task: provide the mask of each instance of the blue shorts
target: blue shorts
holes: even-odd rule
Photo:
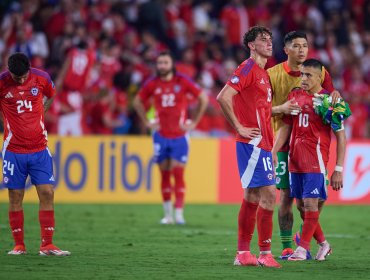
[[[327,192],[325,182],[325,178],[324,174],[320,173],[290,173],[290,188],[291,192],[290,196],[298,199],[307,198],[318,198],[322,200],[327,200]]]
[[[154,147],[154,159],[156,163],[159,163],[166,159],[173,159],[177,161],[185,164],[187,162],[188,158],[189,145],[187,136],[184,136],[176,138],[167,138],[162,136],[156,131],[153,135]]]
[[[24,189],[26,181],[28,175],[30,175],[32,184],[36,185],[49,184],[54,185],[55,183],[53,172],[53,165],[52,156],[48,148],[46,149],[35,153],[25,154],[15,153],[8,150],[3,151],[3,183],[5,188],[12,189]]]
[[[236,150],[239,173],[241,179],[242,187],[245,188],[249,188],[260,187],[264,186],[275,185],[275,178],[273,165],[272,156],[271,152],[266,151],[262,149],[247,143],[237,142],[236,145]]]

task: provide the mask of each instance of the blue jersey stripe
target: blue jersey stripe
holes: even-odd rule
[[[50,83],[52,83],[51,79],[49,74],[41,70],[35,68],[31,68],[31,73],[36,75],[39,76],[44,77],[42,78],[48,79],[46,80]]]
[[[253,60],[249,59],[241,71],[241,76],[245,76],[248,75],[252,68],[254,64],[255,64]]]

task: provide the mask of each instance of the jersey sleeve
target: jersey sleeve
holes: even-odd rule
[[[243,66],[239,66],[232,75],[227,82],[227,86],[228,85],[234,89],[239,93],[245,88],[251,85],[252,83],[254,74],[252,70],[254,63],[253,61],[249,61]]]
[[[198,85],[190,79],[188,78],[184,78],[183,80],[186,87],[187,93],[196,98],[201,94],[202,90],[199,85]]]
[[[145,83],[144,84],[139,91],[138,94],[139,97],[144,103],[148,101],[153,93],[152,87],[153,81],[152,83],[153,79],[149,80]]]
[[[324,68],[323,71],[323,76],[322,87],[330,93],[334,91],[335,89],[333,85],[332,79],[328,71]]]
[[[50,74],[44,73],[47,75],[43,82],[43,95],[47,97],[47,98],[51,98],[55,95],[56,91],[54,83],[51,79],[49,75]]]

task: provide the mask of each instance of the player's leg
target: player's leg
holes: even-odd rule
[[[318,224],[315,231],[314,236],[315,239],[319,245],[319,249],[316,255],[315,259],[319,261],[327,260],[326,259],[326,257],[332,253],[332,249],[330,244],[329,243],[326,239],[323,231],[319,222]],[[321,214],[325,201],[325,199],[320,199],[319,202],[319,210],[320,214]]]
[[[154,159],[158,166],[160,171],[161,177],[161,190],[164,215],[160,222],[162,224],[173,224],[173,208],[171,198],[172,189],[170,163],[168,151],[168,139],[164,138],[157,132],[153,133],[154,155]]]
[[[185,166],[188,159],[189,145],[187,136],[183,136],[175,139],[170,139],[170,147],[171,167],[172,173],[174,177],[175,205],[175,220],[176,224],[185,224],[184,213],[184,203],[186,187],[184,176]]]
[[[257,147],[255,151],[253,146],[244,143],[236,142],[236,151],[238,167],[240,177],[244,193],[243,194],[243,199],[238,216],[238,234],[237,253],[234,261],[234,265],[253,266],[259,265],[256,256],[250,252],[250,244],[254,232],[256,221],[256,217],[260,197],[258,188],[249,188],[258,160],[260,149]]]
[[[53,237],[55,228],[54,207],[54,182],[52,157],[50,152],[47,147],[46,149],[29,155],[28,166],[29,174],[31,178],[31,182],[35,185],[39,199],[39,218],[41,237],[41,244],[39,254],[42,255],[47,255],[66,256],[70,255],[70,251],[64,251],[60,249],[53,244]]]
[[[23,154],[17,154],[3,149],[3,182],[5,187],[8,188],[9,202],[9,222],[15,245],[13,249],[7,253],[13,255],[17,255],[26,254],[26,250],[24,242],[24,222],[23,201],[25,184],[27,176],[27,163],[26,161],[27,155]]]
[[[173,224],[173,207],[171,199],[172,190],[171,177],[170,160],[168,159],[163,159],[158,165],[160,170],[161,178],[161,190],[164,215],[160,222],[162,224]]]
[[[246,249],[249,249],[250,242],[256,222],[257,222],[258,242],[260,249],[260,255],[257,261],[258,264],[269,267],[281,267],[281,265],[275,261],[271,253],[272,219],[276,196],[276,190],[273,172],[272,159],[271,153],[257,147],[247,144],[241,143],[237,143],[237,152],[239,173],[241,178],[242,185],[245,190],[245,194],[241,209],[239,213],[239,218],[238,253],[240,253],[240,245],[246,244]],[[248,257],[252,261],[250,253]],[[240,259],[238,254],[236,260]]]
[[[318,224],[319,220],[319,199],[326,199],[326,193],[327,192],[323,193],[324,185],[324,178],[322,174],[318,173],[305,173],[301,174],[295,174],[295,177],[299,177],[301,181],[302,191],[302,196],[304,208],[304,220],[302,228],[302,233],[299,245],[292,256],[288,260],[303,260],[307,259],[307,253],[310,249],[310,243]],[[293,179],[293,173],[292,176]]]
[[[280,202],[278,212],[278,219],[280,231],[280,236],[282,247],[281,259],[286,259],[293,253],[292,246],[292,238],[293,216],[292,206],[293,204],[293,198],[290,197],[289,172],[288,171],[288,152],[278,152],[278,165],[276,168],[276,186],[280,191]]]
[[[7,253],[10,255],[17,255],[26,254],[26,250],[24,242],[24,217],[23,206],[22,206],[24,194],[24,189],[8,189],[9,199],[9,222],[13,237],[15,245],[13,249]]]

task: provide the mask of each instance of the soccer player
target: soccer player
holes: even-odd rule
[[[305,32],[295,31],[288,32],[284,39],[284,50],[288,57],[286,61],[268,69],[268,71],[273,92],[273,106],[277,106],[282,104],[287,101],[287,96],[292,89],[300,85],[300,70],[302,63],[307,59],[308,47],[307,38]],[[280,258],[287,259],[293,253],[292,244],[293,213],[292,210],[293,200],[290,196],[288,165],[288,157],[289,145],[288,142],[278,152],[278,163],[276,166],[276,185],[280,192],[280,204],[278,212],[278,218],[280,230],[280,236],[283,249]],[[334,88],[329,73],[322,67],[321,82],[323,88],[330,92],[335,101],[340,95]],[[283,113],[273,117],[273,128],[276,135],[282,124]]]
[[[272,54],[272,44],[271,31],[264,27],[254,26],[244,35],[243,42],[244,47],[250,50],[250,58],[244,61],[235,71],[219,94],[217,99],[227,119],[237,132],[236,139],[236,152],[240,177],[244,193],[244,199],[240,209],[238,221],[238,250],[235,258],[234,265],[252,266],[261,265],[269,267],[281,267],[271,253],[272,220],[276,191],[272,158],[271,152],[273,141],[273,135],[271,125],[271,115],[279,113],[289,113],[293,110],[299,110],[298,106],[294,104],[294,100],[287,102],[280,106],[272,107],[272,91],[267,73],[264,69],[267,60]],[[256,222],[258,233],[258,244],[261,251],[258,259],[250,251],[250,245]]]
[[[41,243],[39,254],[45,255],[68,256],[70,252],[61,250],[52,243],[55,225],[54,214],[54,195],[53,186],[54,182],[52,157],[47,146],[47,132],[44,125],[44,113],[50,106],[55,92],[54,85],[47,73],[31,67],[28,59],[24,53],[15,53],[8,58],[8,70],[0,74],[0,102],[4,126],[4,140],[2,153],[3,163],[3,182],[9,193],[9,221],[15,243],[15,247],[7,254],[14,255],[26,254],[26,248],[24,242],[24,217],[22,204],[25,190],[26,177],[31,176],[31,181],[36,187],[39,199],[39,219],[41,230]]]
[[[277,153],[290,137],[289,164],[291,196],[297,200],[297,207],[304,209],[302,234],[299,245],[292,255],[287,260],[307,260],[307,252],[310,248],[310,242],[315,232],[319,245],[319,249],[315,259],[320,260],[324,260],[331,251],[330,245],[326,240],[319,223],[319,199],[323,200],[327,199],[325,177],[327,163],[329,158],[329,153],[331,129],[330,125],[324,124],[321,117],[315,113],[312,99],[315,93],[321,94],[329,92],[321,87],[323,71],[323,65],[317,60],[313,59],[309,59],[302,63],[301,72],[301,88],[297,88],[290,92],[288,99],[294,99],[302,109],[301,113],[295,116],[284,116],[283,121],[277,135],[276,141],[272,151],[275,164],[278,159]],[[331,184],[334,190],[338,190],[343,187],[343,179],[342,175],[344,158],[346,143],[345,133],[342,124],[342,128],[334,132],[337,139],[337,153],[336,166],[331,178]]]
[[[82,135],[85,121],[83,118],[83,96],[85,93],[89,76],[95,62],[95,51],[88,46],[87,42],[81,41],[78,45],[70,50],[59,74],[56,80],[56,87],[59,93],[58,98],[60,108],[60,114],[58,124],[58,134],[62,136],[69,135],[77,136]]]
[[[173,208],[171,200],[171,194],[173,189],[175,193],[175,222],[178,224],[185,224],[183,213],[184,203],[185,184],[184,179],[184,170],[188,157],[188,139],[187,132],[195,128],[207,106],[208,98],[194,82],[182,75],[176,73],[175,62],[170,53],[165,51],[159,54],[156,63],[157,76],[147,81],[138,93],[134,100],[134,106],[139,116],[145,125],[154,131],[153,135],[155,160],[158,163],[161,174],[161,188],[164,212],[164,217],[161,221],[161,224],[173,224]],[[186,113],[189,95],[199,100],[199,104],[198,109],[193,120],[186,120]],[[149,103],[151,100],[156,111],[156,118],[154,122],[147,119],[144,105]],[[171,183],[171,177],[174,177],[174,188]]]

